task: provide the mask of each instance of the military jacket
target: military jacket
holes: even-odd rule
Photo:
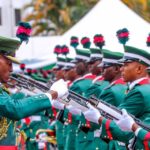
[[[149,102],[150,96],[150,87],[149,80],[146,78],[142,78],[144,79],[139,80],[139,82],[134,85],[130,91],[127,91],[124,101],[119,107],[120,109],[124,108],[128,111],[127,112],[132,114],[137,118],[138,118],[146,124],[149,124],[150,122],[150,100]],[[128,143],[131,138],[133,138],[134,134],[130,132],[124,132],[121,130],[119,128],[113,121],[108,120],[102,122],[103,135],[110,139],[116,139],[123,142]],[[137,139],[136,145],[136,149],[143,149],[144,145],[138,140]],[[104,133],[105,131],[105,135]]]
[[[119,106],[124,100],[125,94],[125,92],[127,88],[125,81],[124,83],[122,79],[119,79],[115,81],[106,87],[104,89],[100,94],[98,98],[99,99],[100,99],[106,102],[115,106]]]
[[[49,98],[44,94],[37,95],[30,97],[21,99],[17,98],[15,100],[15,96],[13,97],[9,96],[8,93],[7,93],[1,89],[0,90],[0,127],[1,125],[0,134],[0,145],[13,145],[17,144],[15,142],[15,121],[26,117],[36,113],[45,109],[47,109],[51,106]]]

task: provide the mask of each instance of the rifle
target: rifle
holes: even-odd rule
[[[82,110],[83,111],[89,110],[88,109],[88,107],[86,103],[87,103],[87,99],[74,92],[70,90],[69,89],[69,94],[67,98],[66,99],[62,99],[61,101],[66,104],[69,104],[78,108]],[[57,114],[57,115],[56,119],[63,123],[64,123],[63,117],[64,111],[65,110],[60,110]]]
[[[89,99],[86,98],[70,90],[69,91],[69,95],[66,100],[65,98],[63,101],[64,103],[68,103],[76,107],[81,108],[82,111],[84,111],[88,110],[87,102],[89,102],[93,105],[100,111],[103,116],[109,119],[114,120],[119,120],[122,116],[122,112],[118,108],[107,103],[94,97],[92,97]],[[40,90],[43,92],[45,92],[49,90],[49,88],[43,84],[38,82],[23,75],[15,73],[12,73],[11,75],[11,79],[13,79],[17,82],[19,86],[27,89],[32,91],[35,87],[36,88]],[[134,115],[129,114],[135,121],[139,126],[146,130],[150,132],[150,126],[146,125],[140,120],[133,116]]]
[[[48,87],[45,85],[26,76],[21,74],[13,73],[12,73],[10,77],[10,79],[11,79],[16,81],[16,85],[18,86],[29,90],[32,91],[35,89],[37,89],[41,91],[41,92],[45,92],[49,91],[49,87]]]
[[[103,116],[109,119],[113,120],[117,120],[121,119],[122,115],[122,111],[116,107],[104,101],[98,99],[92,96],[90,99],[88,99],[72,91],[69,91],[69,93],[68,100],[69,98],[81,105],[85,107],[84,108],[88,109],[87,105],[87,101],[88,102],[94,106],[99,110],[102,115]],[[131,114],[129,114],[139,126],[146,130],[150,132],[150,126],[149,126],[145,124],[140,120]]]
[[[112,120],[119,120],[122,116],[122,111],[117,108],[118,107],[112,106],[112,105],[105,102],[94,97],[91,97],[89,100],[89,102],[93,105],[100,111],[103,116]],[[136,123],[137,124],[144,129],[150,132],[150,126],[149,126],[145,124],[140,120],[131,114],[129,114],[134,120]]]

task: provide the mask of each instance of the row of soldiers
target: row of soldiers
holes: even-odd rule
[[[122,117],[120,120],[114,121],[108,119],[101,115],[99,111],[90,104],[88,104],[89,110],[85,111],[74,105],[66,105],[59,99],[52,102],[51,116],[54,119],[56,119],[56,112],[63,110],[63,114],[62,118],[56,121],[50,128],[51,129],[56,130],[56,134],[58,149],[80,149],[125,149],[148,149],[149,147],[148,143],[149,137],[149,133],[137,125],[132,117],[128,116],[128,112],[138,118],[146,124],[149,124],[149,76],[148,72],[149,70],[150,54],[143,50],[135,47],[125,46],[124,49],[125,50],[124,54],[104,49],[100,50],[91,48],[90,51],[76,49],[76,57],[74,60],[67,58],[68,59],[58,58],[57,64],[53,69],[55,76],[55,80],[59,80],[57,84],[61,92],[62,89],[60,79],[62,79],[66,81],[70,90],[75,92],[84,97],[89,98],[93,96],[110,104],[122,109]],[[132,142],[134,139],[137,135],[136,145],[134,147]]]
[[[143,129],[136,124],[133,118],[128,115],[129,113],[140,119],[144,124],[149,124],[150,107],[149,102],[150,95],[149,94],[150,89],[149,80],[148,68],[150,64],[150,54],[144,50],[129,46],[124,46],[124,54],[104,49],[101,50],[97,49],[90,49],[90,51],[76,49],[76,58],[73,60],[67,59],[67,62],[62,60],[58,61],[57,65],[54,69],[55,78],[56,82],[52,84],[50,91],[40,94],[32,96],[27,96],[20,92],[9,95],[4,89],[1,84],[0,103],[0,112],[1,116],[0,127],[1,125],[0,134],[0,149],[17,149],[15,141],[16,132],[15,130],[15,121],[19,120],[23,118],[27,121],[26,117],[31,116],[32,120],[36,122],[36,125],[31,126],[34,122],[30,123],[30,126],[21,127],[22,132],[26,138],[26,149],[36,149],[41,148],[36,146],[34,139],[36,135],[33,131],[34,126],[36,131],[39,129],[50,129],[56,131],[56,136],[58,149],[72,150],[73,149],[79,150],[84,149],[125,149],[133,147],[132,142],[135,136],[137,137],[136,143],[134,149],[149,149],[149,132]],[[107,119],[94,107],[88,103],[89,110],[84,110],[72,104],[64,104],[63,101],[68,95],[68,89],[75,92],[84,97],[89,98],[93,96],[108,103],[117,107],[122,110],[122,117],[116,121]],[[18,41],[13,39],[1,37],[0,52],[0,80],[2,84],[8,82],[9,76],[12,71],[12,62],[19,62],[13,57],[16,50],[21,43]],[[57,113],[63,111],[61,118],[56,119]],[[51,124],[48,123],[49,118],[56,121]],[[42,115],[44,119],[41,118]],[[51,132],[46,134],[51,134]]]

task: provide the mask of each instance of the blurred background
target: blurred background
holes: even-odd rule
[[[134,41],[133,44],[140,43],[136,41],[141,41],[141,47],[145,47],[145,40],[149,32],[150,13],[150,0],[6,0],[0,0],[0,31],[1,35],[11,37],[15,37],[16,33],[17,24],[21,21],[25,21],[29,22],[32,26],[32,36],[28,44],[22,44],[22,45],[17,53],[17,57],[22,60],[22,62],[27,64],[31,68],[35,68],[44,66],[55,62],[56,58],[53,52],[54,47],[58,44],[62,45],[65,44],[70,46],[70,36],[77,36],[80,38],[86,36],[90,37],[92,42],[94,34],[103,34],[105,38],[106,42],[106,48],[111,48],[112,50],[123,51],[122,47],[117,45],[116,35],[116,31],[121,28],[127,27],[132,35],[131,41]],[[70,56],[74,58],[75,54],[74,51],[70,47]],[[15,70],[19,69],[16,65]]]
[[[15,36],[15,29],[12,29],[17,25],[19,21],[26,21],[31,23],[33,28],[32,36],[36,36],[58,35],[62,34],[70,28],[76,23],[85,15],[91,10],[91,8],[95,6],[99,0],[45,0],[10,0],[4,1],[6,0],[0,0],[0,33],[6,35]],[[120,0],[126,5],[144,19],[149,22],[150,22],[150,0]],[[3,29],[7,29],[8,30],[3,30]]]

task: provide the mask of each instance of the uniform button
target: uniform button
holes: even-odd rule
[[[99,150],[98,146],[97,148],[96,146],[96,150]]]
[[[78,134],[75,135],[78,136]]]
[[[86,139],[86,136],[84,136],[84,139]]]

